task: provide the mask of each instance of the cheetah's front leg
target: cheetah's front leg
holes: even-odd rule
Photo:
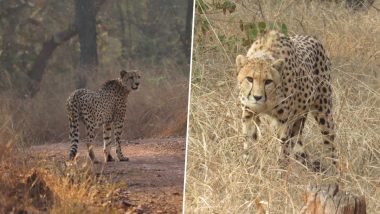
[[[125,156],[122,152],[121,146],[120,143],[120,139],[122,132],[123,125],[123,121],[119,121],[114,123],[115,133],[115,138],[117,146],[116,149],[117,156],[120,162],[121,161],[129,161],[129,158]]]
[[[260,121],[256,114],[253,112],[243,107],[242,118],[242,132],[246,139],[244,142],[244,151],[247,152],[248,148],[248,142],[253,140],[257,140],[258,135],[257,132],[257,126],[259,125]]]
[[[290,133],[291,129],[289,126],[289,123],[285,122],[282,122],[278,124],[278,138],[279,138],[281,142],[282,156],[279,160],[279,164],[280,168],[284,169],[288,166],[289,162],[289,158],[291,151]]]
[[[295,155],[293,157],[307,167],[311,167],[312,171],[320,171],[321,167],[319,162],[309,160],[309,156],[304,149],[302,139],[302,135],[307,115],[300,117],[293,122],[281,123],[279,130],[279,138],[281,139],[282,147],[282,154],[283,156],[279,164],[281,168],[286,168],[289,163],[289,159],[291,155]]]

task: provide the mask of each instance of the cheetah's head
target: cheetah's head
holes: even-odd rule
[[[139,86],[140,82],[140,76],[138,72],[136,71],[130,71],[128,72],[124,70],[121,70],[120,73],[120,78],[123,85],[129,90],[137,90]]]
[[[268,59],[248,59],[246,56],[240,55],[236,57],[237,73],[237,77],[239,89],[239,96],[241,104],[245,107],[255,112],[259,113],[268,110],[268,108],[271,108],[278,103],[277,98],[276,90],[281,84],[281,79],[279,71],[283,68],[284,60],[280,59],[278,60]]]

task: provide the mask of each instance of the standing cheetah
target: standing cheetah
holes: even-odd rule
[[[329,152],[335,165],[334,130],[334,123],[332,115],[332,94],[330,72],[331,63],[319,41],[309,36],[296,36],[288,37],[276,31],[270,31],[253,43],[246,56],[240,55],[236,58],[238,84],[239,88],[239,96],[242,107],[242,114],[243,134],[247,137],[257,139],[257,127],[260,123],[259,114],[265,114],[271,116],[279,126],[279,138],[283,145],[284,160],[287,164],[291,152],[306,165],[310,164],[307,155],[303,150],[303,142],[300,140],[307,114],[311,113],[319,125],[320,130],[323,136],[323,143]],[[311,163],[315,170],[319,170],[319,162]],[[248,145],[244,144],[245,150]]]
[[[95,91],[84,89],[75,90],[69,97],[66,103],[67,114],[69,118],[71,147],[69,154],[69,159],[73,160],[77,153],[79,137],[79,120],[84,123],[89,141],[87,145],[90,159],[95,163],[97,163],[92,147],[96,128],[103,124],[104,154],[105,162],[114,161],[114,160],[110,153],[111,135],[111,131],[114,131],[115,140],[117,145],[116,150],[117,156],[120,161],[128,161],[127,157],[123,155],[120,144],[120,140],[126,111],[126,103],[128,95],[132,90],[137,90],[140,83],[140,76],[136,71],[127,72],[123,70],[120,73],[120,78],[107,81],[99,90]]]

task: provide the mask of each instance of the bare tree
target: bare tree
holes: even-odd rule
[[[186,16],[186,20],[184,28],[180,23],[175,23],[178,33],[180,37],[180,40],[182,44],[182,49],[184,54],[187,59],[190,59],[191,51],[192,28],[193,12],[193,6],[194,8],[193,0],[187,0]],[[174,5],[170,8],[173,15],[174,16],[178,16],[177,12],[174,8],[175,5],[173,4]]]
[[[95,17],[96,13],[95,6],[95,2],[92,0],[75,0],[75,25],[78,32],[79,37],[80,49],[80,67],[76,85],[78,89],[86,86],[86,77],[89,72],[95,72],[98,64],[97,46],[96,39],[96,21]]]
[[[194,4],[192,3],[195,1],[191,0],[188,0],[187,10],[186,23],[185,30],[185,34],[183,40],[184,40],[183,43],[186,57],[189,59],[191,54],[191,48],[192,30],[193,11]]]
[[[21,2],[6,0],[8,1],[0,1],[0,26],[2,29],[2,34],[0,37],[2,41],[0,45],[1,49],[0,54],[0,64],[2,68],[0,72],[0,88],[6,88],[6,76],[11,76],[14,78],[18,69],[15,69],[14,61],[17,55],[17,52],[23,49],[22,45],[18,44],[15,36],[20,22],[23,18],[23,13],[28,6],[27,2]]]
[[[29,94],[32,98],[39,90],[40,84],[42,80],[45,70],[47,64],[53,53],[57,47],[69,40],[78,34],[77,26],[74,22],[66,29],[53,35],[42,44],[42,48],[39,52],[35,61],[32,66],[30,70],[28,70],[27,75],[31,81],[28,86],[29,90]],[[95,13],[97,13],[102,5],[104,4],[105,0],[97,0],[95,8]]]
[[[117,6],[118,8],[118,14],[120,30],[120,39],[122,48],[121,59],[121,63],[124,68],[128,66],[128,64],[129,52],[131,48],[131,45],[129,39],[131,31],[131,16],[130,3],[128,0],[123,2],[119,1]],[[127,22],[126,24],[126,20],[127,18]],[[129,34],[128,36],[125,34]]]

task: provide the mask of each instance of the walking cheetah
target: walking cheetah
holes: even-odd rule
[[[111,135],[111,131],[114,131],[114,135],[116,143],[116,150],[117,156],[120,161],[128,161],[128,157],[124,156],[121,149],[120,141],[126,110],[126,103],[128,95],[132,90],[137,90],[140,83],[140,76],[136,71],[127,72],[123,70],[120,73],[120,78],[114,80],[110,80],[103,84],[99,90],[94,91],[86,89],[79,89],[74,91],[69,97],[66,103],[67,114],[69,118],[71,146],[68,159],[73,160],[77,153],[79,137],[79,120],[84,123],[89,141],[87,145],[90,159],[95,163],[97,163],[92,147],[93,142],[95,135],[95,130],[101,125],[103,125],[104,157],[106,162],[113,161],[114,160],[110,153]]]
[[[312,37],[299,35],[288,37],[276,31],[270,31],[253,43],[246,56],[240,55],[236,58],[238,84],[239,88],[239,96],[243,112],[242,113],[243,134],[250,138],[257,139],[257,127],[260,123],[259,114],[265,114],[271,116],[279,124],[279,138],[283,145],[284,162],[287,163],[292,150],[297,159],[301,160],[304,165],[311,164],[315,170],[319,170],[319,162],[310,163],[306,154],[303,150],[303,142],[300,140],[308,112],[312,114],[319,125],[320,130],[323,136],[323,143],[329,151],[332,162],[336,164],[334,142],[334,123],[332,115],[332,94],[330,72],[331,63],[325,52],[324,48],[318,40]],[[244,144],[245,150],[248,145]]]

